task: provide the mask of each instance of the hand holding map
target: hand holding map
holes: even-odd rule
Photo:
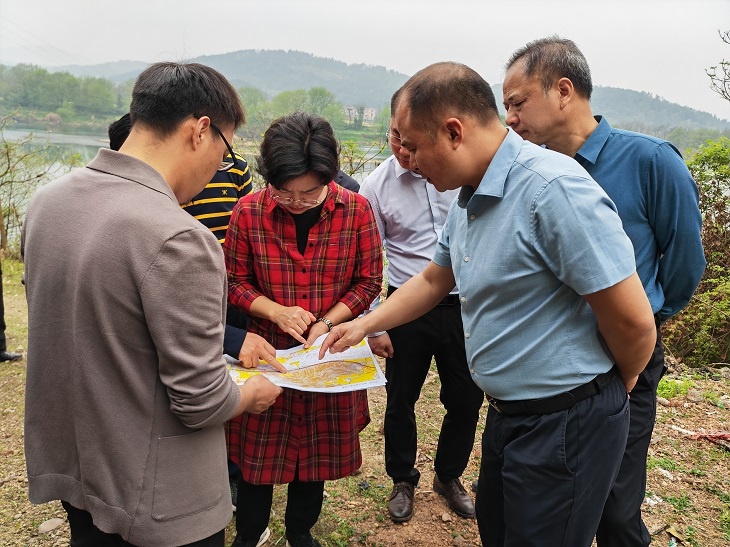
[[[254,375],[263,374],[273,383],[280,386],[305,391],[335,393],[367,389],[385,385],[385,378],[366,341],[362,341],[358,344],[336,355],[328,354],[321,361],[318,357],[319,350],[326,335],[322,335],[307,349],[302,345],[286,350],[277,351],[277,361],[283,365],[288,372],[284,373],[278,372],[269,364],[262,362],[254,369],[247,369],[237,365],[238,361],[226,355],[229,372],[236,383],[241,384]]]

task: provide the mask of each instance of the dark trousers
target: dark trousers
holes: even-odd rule
[[[618,472],[628,433],[629,421],[628,401],[623,383],[617,378],[601,392],[576,404],[569,409],[545,415],[509,416],[498,413],[490,406],[482,439],[482,459],[476,498],[476,514],[482,543],[486,547],[589,547],[595,534],[606,499]]]
[[[273,496],[273,485],[266,484],[257,485],[246,482],[239,478],[238,485],[238,495],[236,517],[236,526],[237,536],[245,541],[259,538],[268,525],[271,511]],[[288,485],[287,503],[285,514],[286,535],[288,539],[308,533],[317,521],[321,512],[324,493],[324,481],[300,482],[298,479]]]
[[[656,416],[656,396],[658,383],[666,370],[660,332],[657,328],[657,343],[652,356],[647,366],[640,376],[630,395],[630,422],[628,440],[618,476],[606,503],[596,537],[597,543],[600,547],[631,547],[648,546],[651,540],[650,535],[641,517],[641,508],[645,495],[647,475],[646,470],[646,461]]]
[[[71,531],[70,547],[135,547],[130,543],[123,540],[119,534],[111,534],[103,532],[94,525],[90,513],[75,507],[62,500],[62,506],[66,510]],[[186,545],[181,547],[223,547],[225,543],[225,529],[209,537]]]
[[[407,481],[417,485],[420,475],[415,467],[417,444],[415,405],[430,367],[432,358],[435,357],[441,384],[440,399],[446,410],[439,436],[435,460],[435,470],[442,482],[460,477],[467,465],[472,449],[484,393],[471,379],[466,359],[460,305],[452,305],[439,305],[422,317],[388,331],[394,350],[394,357],[386,360],[387,400],[384,424],[386,473],[396,482]]]

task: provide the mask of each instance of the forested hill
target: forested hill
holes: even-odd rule
[[[237,87],[256,87],[271,97],[283,91],[324,86],[344,105],[359,105],[380,108],[389,103],[392,94],[409,76],[380,66],[351,64],[298,51],[268,50],[244,50],[225,54],[199,57],[191,60],[209,65],[219,70]],[[614,126],[629,127],[637,129],[682,127],[687,128],[710,128],[722,131],[730,130],[730,123],[711,114],[675,104],[649,93],[610,87],[595,87],[592,103],[594,112],[604,114]],[[118,83],[134,78],[146,65],[140,62],[121,61],[91,66],[67,66],[48,69],[52,71],[67,71],[74,75],[103,77]],[[497,100],[501,105],[501,85],[493,85]]]

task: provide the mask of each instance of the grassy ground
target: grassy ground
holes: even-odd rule
[[[730,432],[730,374],[712,370],[684,371],[678,366],[662,381],[657,422],[648,463],[648,490],[644,513],[655,546],[690,545],[697,547],[730,546],[730,451],[702,436],[694,438],[687,433]],[[406,547],[421,546],[480,545],[475,521],[461,519],[449,511],[443,499],[432,492],[433,460],[443,411],[438,399],[439,377],[431,371],[417,407],[419,434],[418,466],[422,473],[422,480],[416,492],[414,518],[407,524],[393,524],[387,516],[387,500],[392,485],[384,470],[382,426],[385,397],[383,389],[369,391],[372,422],[361,435],[364,461],[360,474],[326,484],[326,497],[321,518],[313,532],[325,546],[361,545]],[[58,502],[35,506],[28,502],[22,439],[25,360],[0,365],[0,546],[30,546],[61,547],[69,544],[69,531],[64,512]],[[20,262],[6,259],[3,263],[3,273],[8,343],[9,350],[25,352],[27,343],[27,321]],[[285,544],[283,522],[286,488],[277,486],[270,526],[273,532],[268,545],[281,546]],[[463,478],[467,487],[478,473],[480,428],[471,460]],[[57,527],[48,532],[39,531],[42,524],[54,518],[59,519]],[[234,533],[231,523],[227,536],[230,544]]]

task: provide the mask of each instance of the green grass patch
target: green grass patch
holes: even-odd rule
[[[650,456],[647,461],[647,469],[650,470],[656,468],[660,468],[668,471],[672,471],[677,470],[678,467],[675,461],[667,457],[658,457]]]
[[[686,395],[687,393],[694,385],[692,381],[688,379],[679,380],[664,377],[660,380],[657,391],[657,396],[667,399],[682,395]]]

